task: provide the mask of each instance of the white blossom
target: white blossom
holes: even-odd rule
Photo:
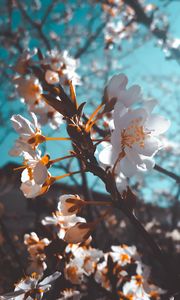
[[[49,157],[45,156],[42,158],[37,154],[36,153],[32,156],[27,152],[23,152],[23,155],[25,159],[25,168],[22,173],[21,175],[21,179],[22,183],[20,188],[25,196],[25,197],[29,198],[33,198],[43,193],[49,188],[50,184],[50,182],[48,183],[48,179],[50,181],[51,178],[50,174],[47,169],[46,163],[48,163],[48,158]]]
[[[32,113],[31,112],[32,122],[20,115],[13,115],[11,118],[12,123],[13,127],[19,135],[19,138],[15,141],[15,145],[13,147],[10,151],[9,154],[13,156],[18,156],[23,154],[23,152],[29,152],[32,156],[37,145],[45,141],[45,137],[42,136],[40,127],[37,121],[36,114]]]
[[[51,275],[41,280],[42,276],[31,276],[21,280],[16,286],[14,292],[9,293],[4,295],[0,297],[1,300],[6,300],[10,299],[15,300],[21,300],[25,299],[32,300],[34,299],[34,293],[36,296],[38,300],[42,299],[43,295],[43,294],[51,289],[51,283],[57,279],[61,274],[60,272],[56,272]]]
[[[154,161],[153,157],[156,153],[162,146],[160,142],[157,137],[160,134],[164,133],[168,129],[170,122],[163,117],[155,114],[150,114],[153,107],[151,100],[150,103],[146,104],[143,108],[135,109],[126,109],[122,114],[122,107],[119,107],[118,102],[116,104],[114,108],[114,124],[115,128],[111,135],[111,145],[105,148],[100,152],[99,157],[100,162],[104,165],[110,166],[114,166],[114,173],[118,175],[121,171],[126,177],[130,177],[134,175],[139,171],[146,171],[152,169],[154,166]]]
[[[42,97],[41,95],[43,91],[43,90],[38,78],[37,78],[32,75],[31,76],[27,76],[27,78],[19,77],[14,80],[16,86],[17,92],[18,92],[20,97],[29,105],[33,105],[38,103]]]

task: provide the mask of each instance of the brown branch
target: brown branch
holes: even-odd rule
[[[40,24],[32,20],[26,11],[23,6],[20,2],[19,0],[16,0],[17,5],[22,14],[22,15],[27,22],[35,29],[36,29],[37,32],[39,36],[42,40],[44,43],[44,44],[48,50],[51,50],[51,46],[49,41],[45,35],[42,30],[41,23]]]
[[[97,29],[95,33],[90,36],[85,43],[84,46],[77,51],[74,57],[77,59],[78,58],[84,54],[91,45],[94,40],[96,40],[96,38],[100,35],[104,28],[106,24],[106,22],[103,22]]]
[[[55,0],[51,2],[46,11],[42,19],[41,23],[41,27],[44,26],[45,23],[48,17],[54,8],[58,1],[59,0]]]
[[[160,166],[156,164],[154,168],[155,170],[173,179],[179,184],[180,182],[180,176],[179,176],[176,174],[172,172],[167,170]]]

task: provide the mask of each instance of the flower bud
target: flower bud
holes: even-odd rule
[[[45,79],[48,84],[55,84],[59,82],[59,77],[58,73],[50,70],[47,70],[45,74]]]
[[[79,222],[74,225],[74,226],[67,230],[66,234],[65,235],[64,240],[69,243],[75,243],[73,244],[80,243],[81,243],[88,239],[90,235],[93,228],[91,223],[85,223]]]
[[[66,194],[68,195],[63,195],[59,197],[60,202],[59,200],[58,208],[64,216],[72,215],[78,213],[78,212],[82,207],[84,205],[84,201],[80,199],[81,198],[77,195]]]

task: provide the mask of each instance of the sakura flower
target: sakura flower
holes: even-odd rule
[[[14,292],[12,292],[0,297],[1,300],[6,300],[10,299],[15,300],[21,300],[26,299],[31,300],[35,299],[35,298],[39,300],[43,298],[43,294],[50,290],[51,288],[51,283],[57,279],[61,274],[60,272],[56,272],[51,275],[45,278],[41,281],[40,281],[42,277],[37,275],[31,276],[21,280],[16,286]]]
[[[45,247],[46,247],[49,245],[50,241],[46,238],[40,240],[36,233],[34,232],[29,233],[31,234],[25,234],[24,239],[24,244],[27,245],[27,249],[30,255],[30,262],[27,269],[27,274],[31,274],[35,272],[37,274],[41,275],[46,270],[47,266],[45,262],[46,256],[44,252]]]
[[[24,237],[24,244],[27,245],[28,249],[28,251],[32,257],[38,255],[36,254],[41,253],[45,250],[43,249],[48,246],[50,242],[47,238],[41,239],[41,241],[35,232],[31,232],[30,234],[25,234]]]
[[[52,50],[47,53],[47,57],[41,63],[46,65],[46,64],[51,67],[52,71],[58,73],[60,82],[63,85],[67,85],[69,81],[72,81],[73,85],[77,85],[80,84],[80,78],[76,72],[76,69],[78,65],[78,62],[73,58],[69,56],[67,51],[62,52],[62,53],[55,49],[56,50]],[[55,77],[57,81],[57,76],[55,76]],[[45,78],[48,79],[49,82],[49,78],[47,78]],[[46,76],[47,77],[47,73]]]
[[[163,117],[155,114],[151,114],[150,109],[147,105],[147,107],[132,110],[128,109],[125,113],[122,114],[122,110],[118,106],[118,102],[114,109],[114,122],[115,128],[111,135],[111,145],[105,148],[100,152],[99,157],[100,162],[104,165],[113,166],[113,172],[118,175],[121,171],[126,177],[130,177],[134,175],[139,171],[146,171],[152,169],[154,166],[154,161],[153,157],[155,154],[161,147],[160,143],[157,137],[160,134],[164,133],[168,129],[170,122]]]
[[[131,263],[131,260],[133,256],[135,259],[135,255],[137,258],[137,254],[136,247],[134,246],[129,247],[125,245],[121,245],[123,246],[112,246],[111,248],[113,252],[110,252],[111,257],[112,257],[114,262],[118,262],[119,263],[123,266],[127,264],[127,263]]]
[[[86,274],[91,275],[95,271],[97,264],[101,257],[102,259],[103,255],[103,252],[97,249],[91,248],[91,247],[85,251],[85,256],[83,266],[83,268],[86,273]]]
[[[127,296],[132,295],[132,299],[150,300],[150,296],[146,293],[143,287],[143,277],[140,275],[136,275],[131,277],[131,281],[124,284],[123,288],[123,292],[125,296]]]
[[[104,253],[100,250],[93,248],[89,246],[79,246],[74,244],[70,244],[66,247],[66,251],[67,253],[71,252],[76,260],[76,258],[81,258],[81,267],[83,268],[84,272],[87,276],[91,275],[95,271],[98,261],[103,257]]]
[[[36,104],[40,101],[42,92],[43,92],[42,87],[38,79],[38,78],[35,77],[31,75],[32,76],[30,76],[26,78],[19,77],[15,79],[15,83],[17,91],[22,99],[29,105]]]
[[[86,221],[85,219],[81,217],[77,217],[76,215],[71,215],[65,216],[59,211],[58,210],[55,214],[54,212],[52,217],[46,217],[42,220],[42,224],[46,226],[47,225],[53,225],[57,227],[58,231],[58,236],[60,239],[64,239],[66,233],[69,228],[73,227],[76,223],[80,222],[81,223],[86,223]]]
[[[26,152],[23,153],[25,160],[25,168],[21,175],[21,179],[22,183],[20,188],[25,196],[25,197],[29,198],[33,198],[46,192],[50,186],[53,182],[53,177],[50,176],[50,174],[47,169],[47,165],[49,161],[49,157],[45,156],[41,158],[36,152],[33,156]]]
[[[81,284],[83,280],[84,271],[83,270],[81,266],[82,265],[81,260],[81,258],[77,258],[75,259],[70,261],[65,267],[64,271],[65,277],[66,279],[71,281],[74,284]]]
[[[14,70],[20,74],[25,74],[26,72],[26,70],[31,61],[31,58],[37,53],[37,49],[35,47],[31,52],[29,49],[25,50],[18,60],[14,68]]]
[[[83,202],[78,195],[73,195],[69,194],[67,195],[63,195],[59,197],[58,210],[61,211],[64,216],[71,215],[78,213],[78,212],[81,208],[83,206]]]
[[[66,264],[65,269],[65,274],[66,278],[70,280],[73,283],[78,284],[83,283],[81,282],[85,280],[84,275],[89,276],[94,273],[95,270],[98,262],[103,255],[103,252],[97,249],[92,248],[83,246],[79,247],[75,245],[68,245],[66,251],[67,252],[71,251],[74,257],[70,260],[70,263]]]
[[[31,112],[32,122],[20,115],[12,115],[11,119],[13,126],[16,131],[20,135],[18,139],[17,139],[13,148],[10,152],[10,155],[15,156],[21,155],[24,151],[33,154],[33,150],[41,143],[45,141],[45,137],[41,135],[41,130],[38,124],[37,119],[34,113],[32,113]]]

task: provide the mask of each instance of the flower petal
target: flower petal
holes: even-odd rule
[[[33,171],[33,176],[35,183],[40,185],[44,183],[48,176],[48,173],[47,168],[43,163],[39,162],[38,162],[35,167]]]
[[[145,126],[147,129],[152,131],[154,135],[158,135],[163,133],[167,131],[167,130],[170,126],[170,121],[166,119],[162,116],[161,116],[154,114],[152,115],[148,118],[148,119],[145,124]]]
[[[56,271],[56,272],[42,280],[38,285],[40,287],[48,284],[56,280],[61,274],[61,272]]]
[[[111,166],[112,165],[114,164],[117,158],[117,155],[116,157],[114,150],[113,152],[113,148],[111,145],[106,147],[99,153],[99,159],[100,163],[101,163],[106,166],[107,165]]]
[[[118,74],[120,75],[116,75],[112,77],[108,84],[107,89],[108,97],[110,101],[113,98],[117,98],[120,91],[120,90],[124,90],[125,89],[128,82],[128,78],[123,74]]]
[[[127,157],[124,157],[120,162],[120,170],[126,177],[130,177],[135,175],[137,172],[137,168],[135,164],[134,164],[130,161],[129,160]]]
[[[143,154],[145,156],[151,156],[155,154],[158,150],[159,148],[159,144],[160,146],[158,139],[155,139],[157,138],[151,136],[147,136],[144,140],[144,145],[142,147],[137,144],[134,144],[133,147],[139,154]]]

